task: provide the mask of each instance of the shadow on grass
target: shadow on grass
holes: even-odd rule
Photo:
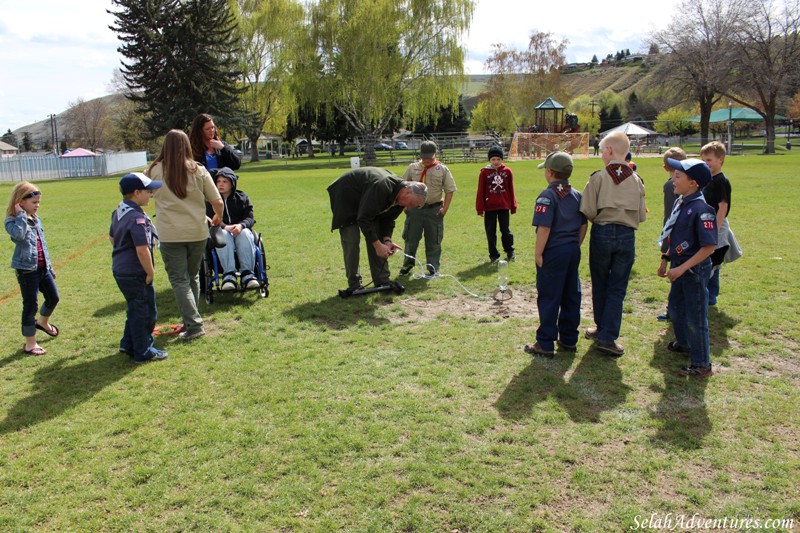
[[[661,422],[655,437],[656,442],[687,450],[702,449],[704,437],[712,430],[705,402],[705,390],[708,379],[694,379],[677,376],[677,372],[680,368],[689,364],[689,359],[682,354],[676,354],[666,349],[673,335],[670,328],[667,336],[654,343],[654,351],[651,366],[660,369],[664,374],[664,387],[653,417]]]
[[[116,353],[99,359],[94,359],[71,365],[69,359],[57,361],[36,371],[33,380],[33,391],[31,395],[18,401],[14,406],[10,408],[6,417],[0,424],[0,434],[5,434],[55,418],[65,411],[90,398],[110,384],[119,380],[136,368],[126,356]]]
[[[584,355],[572,374],[567,378],[566,373],[571,367],[576,355],[568,352],[558,352],[555,359],[533,358],[529,366],[513,378],[494,405],[503,418],[511,420],[520,420],[530,417],[536,405],[552,398],[558,401],[574,422],[600,422],[600,415],[603,411],[612,409],[625,401],[630,388],[622,382],[622,374],[616,360],[598,354],[590,349]]]
[[[120,292],[115,292],[113,301],[106,305],[100,308],[95,310],[92,316],[97,318],[117,314],[124,314],[127,309],[127,305],[123,296]],[[171,302],[172,308],[177,309],[174,294],[170,288],[166,288],[156,292],[156,301],[160,315],[162,307],[168,307],[167,302]]]
[[[387,319],[378,317],[375,313],[380,304],[375,299],[384,299],[388,302],[396,296],[391,292],[386,292],[360,296],[354,296],[344,299],[338,296],[334,296],[318,302],[307,302],[285,310],[284,315],[306,322],[314,323],[326,328],[335,329],[343,329],[349,326],[363,321],[373,325],[389,323]]]
[[[715,379],[714,377],[703,379],[694,379],[677,376],[677,371],[690,363],[688,357],[670,352],[666,346],[675,336],[670,328],[665,336],[655,343],[651,366],[660,369],[664,374],[664,387],[654,417],[662,422],[655,437],[656,441],[683,449],[691,450],[702,448],[705,436],[711,431],[712,425],[708,416],[705,395],[708,379]],[[737,322],[714,306],[709,308],[709,323],[712,365],[716,362],[729,343],[727,332],[735,326]]]
[[[463,281],[470,280],[482,276],[490,276],[496,278],[497,276],[497,265],[486,262],[458,272],[455,276],[456,278]]]

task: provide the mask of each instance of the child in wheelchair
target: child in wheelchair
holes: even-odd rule
[[[251,229],[255,223],[252,204],[247,194],[237,188],[238,177],[229,167],[212,170],[211,174],[223,199],[224,207],[221,230],[221,234],[225,240],[226,246],[216,249],[223,275],[220,291],[235,291],[237,287],[236,272],[236,259],[238,258],[240,281],[242,289],[259,289],[259,281],[254,274],[255,260],[255,251],[254,236]],[[206,212],[209,217],[213,215],[210,204],[206,204]]]

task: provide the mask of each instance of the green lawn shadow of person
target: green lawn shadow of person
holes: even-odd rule
[[[322,327],[338,330],[363,321],[375,326],[390,323],[387,318],[379,317],[376,312],[384,299],[386,303],[393,303],[398,295],[391,291],[372,293],[373,294],[351,296],[347,298],[342,298],[338,296],[333,296],[323,300],[305,302],[290,308],[283,312],[283,315],[301,321],[315,323]]]
[[[36,371],[33,379],[32,394],[19,400],[14,406],[9,409],[5,418],[0,424],[0,434],[5,434],[35,425],[58,417],[65,411],[87,400],[106,387],[124,377],[137,367],[124,354],[116,353],[96,359],[86,360],[74,365],[67,364],[73,359],[60,359],[51,364]]]
[[[668,343],[675,338],[670,326],[661,338],[653,344],[653,355],[650,365],[664,372],[664,387],[660,390],[653,388],[657,392],[662,392],[653,417],[661,422],[654,439],[658,442],[681,449],[690,450],[702,448],[705,437],[713,428],[708,414],[705,394],[710,378],[691,378],[681,377],[676,374],[680,368],[689,364],[689,358],[684,354],[670,352],[667,348]],[[719,362],[724,350],[730,346],[727,331],[734,327],[738,322],[714,306],[709,308],[709,328],[711,360],[717,373],[720,368]]]
[[[583,355],[580,362],[571,375],[566,379],[566,374],[573,364],[577,352],[559,351],[553,359],[533,357],[530,364],[513,378],[496,401],[495,406],[502,417],[509,420],[522,420],[530,417],[535,406],[551,397],[558,401],[574,422],[598,423],[603,411],[610,410],[624,402],[630,389],[622,380],[622,374],[616,360],[599,354],[594,349],[589,349]]]

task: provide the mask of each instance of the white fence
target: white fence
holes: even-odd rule
[[[70,157],[58,157],[53,154],[39,155],[17,155],[0,159],[0,181],[15,181],[100,176],[106,176],[133,169],[141,170],[146,166],[147,162],[146,152],[118,152],[92,156]]]

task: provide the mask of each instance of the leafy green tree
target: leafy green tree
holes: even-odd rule
[[[243,126],[243,132],[250,142],[251,150],[251,161],[258,161],[258,139],[270,119],[283,121],[286,116],[278,117],[284,111],[288,96],[290,69],[290,62],[292,55],[293,37],[301,30],[300,25],[303,18],[303,8],[296,0],[236,0],[235,5],[238,15],[238,32],[242,50],[238,64],[243,76],[245,89],[240,98],[240,103],[248,117]]]
[[[128,89],[127,97],[141,105],[150,136],[155,138],[173,128],[185,129],[196,115],[202,112],[211,113],[221,125],[243,123],[244,117],[238,106],[237,98],[242,89],[240,82],[243,76],[238,69],[239,43],[236,32],[236,21],[226,0],[111,0],[117,11],[108,11],[117,17],[112,29],[123,43],[118,49],[125,59],[121,71]]]
[[[682,143],[685,136],[690,135],[696,132],[696,123],[690,122],[686,119],[696,114],[695,110],[685,105],[680,105],[668,109],[658,114],[654,126],[655,131],[671,136],[679,135]]]
[[[567,104],[567,111],[576,114],[579,119],[579,123],[581,127],[581,132],[587,132],[596,137],[600,127],[600,120],[597,111],[597,106],[596,104],[594,113],[592,107],[593,98],[589,95],[585,94],[574,98]]]
[[[474,7],[474,0],[321,0],[308,5],[307,25],[303,34],[308,36],[307,42],[296,47],[301,59],[296,69],[295,95],[303,103],[329,103],[341,113],[364,139],[367,150],[364,157],[374,159],[373,143],[402,109],[408,122],[437,115],[441,106],[457,106],[465,52],[461,42],[463,34],[467,31]]]
[[[23,132],[23,136],[22,143],[24,151],[29,152],[31,151],[32,147],[32,142],[31,135],[30,133],[26,131],[27,132]]]
[[[481,99],[472,111],[472,118],[469,131],[475,133],[493,132],[502,135],[508,135],[517,130],[510,108],[504,105],[500,105],[499,101],[489,98]]]

